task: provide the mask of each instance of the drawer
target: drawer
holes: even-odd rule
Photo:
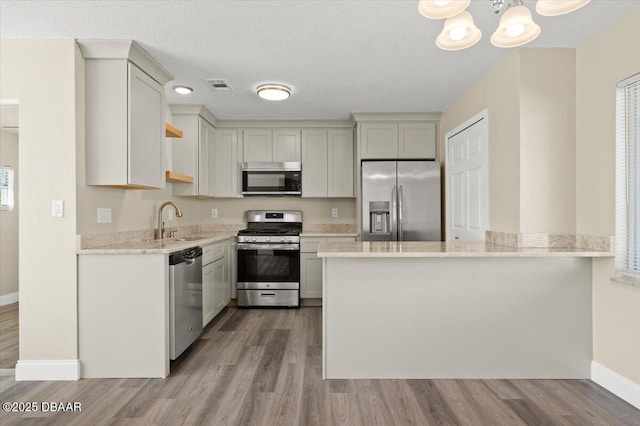
[[[320,242],[326,242],[328,238],[324,237],[302,237],[300,240],[300,252],[317,252]]]
[[[225,256],[227,244],[225,243],[216,244],[210,245],[203,247],[203,253],[202,264],[205,265],[212,262]]]
[[[293,307],[299,306],[299,290],[237,290],[237,298],[238,306],[242,307],[253,306],[270,306]]]

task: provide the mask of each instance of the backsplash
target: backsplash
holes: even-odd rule
[[[303,233],[339,233],[357,233],[355,224],[315,224],[305,225],[303,222]]]
[[[597,251],[608,251],[612,252],[615,248],[615,237],[609,236],[599,236],[588,234],[539,234],[517,233],[490,231],[485,231],[485,240],[487,244],[510,247],[525,248],[574,248]]]

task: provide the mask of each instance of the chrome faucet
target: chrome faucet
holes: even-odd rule
[[[182,217],[183,215],[181,210],[175,203],[171,201],[167,201],[160,205],[158,212],[158,222],[155,239],[160,240],[158,239],[163,239],[165,227],[164,226],[164,222],[162,219],[162,213],[164,208],[168,205],[172,206],[174,208],[177,217]]]

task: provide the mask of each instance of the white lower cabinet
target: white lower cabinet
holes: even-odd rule
[[[355,237],[301,237],[300,251],[301,249],[300,260],[301,298],[322,298],[322,258],[317,257],[317,252],[319,244],[326,241],[335,242],[351,242],[355,241]]]
[[[231,257],[229,251],[231,246],[229,241],[222,242],[203,247],[203,284],[202,288],[203,326],[205,326],[227,305],[230,300],[231,294],[231,282],[230,265]]]

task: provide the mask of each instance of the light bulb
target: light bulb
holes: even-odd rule
[[[505,31],[506,31],[507,36],[512,37],[517,37],[521,35],[524,31],[525,27],[524,24],[514,24],[506,27]]]
[[[449,35],[452,40],[457,41],[462,40],[465,36],[467,33],[467,28],[465,27],[457,27],[459,28],[454,28],[449,31]]]

